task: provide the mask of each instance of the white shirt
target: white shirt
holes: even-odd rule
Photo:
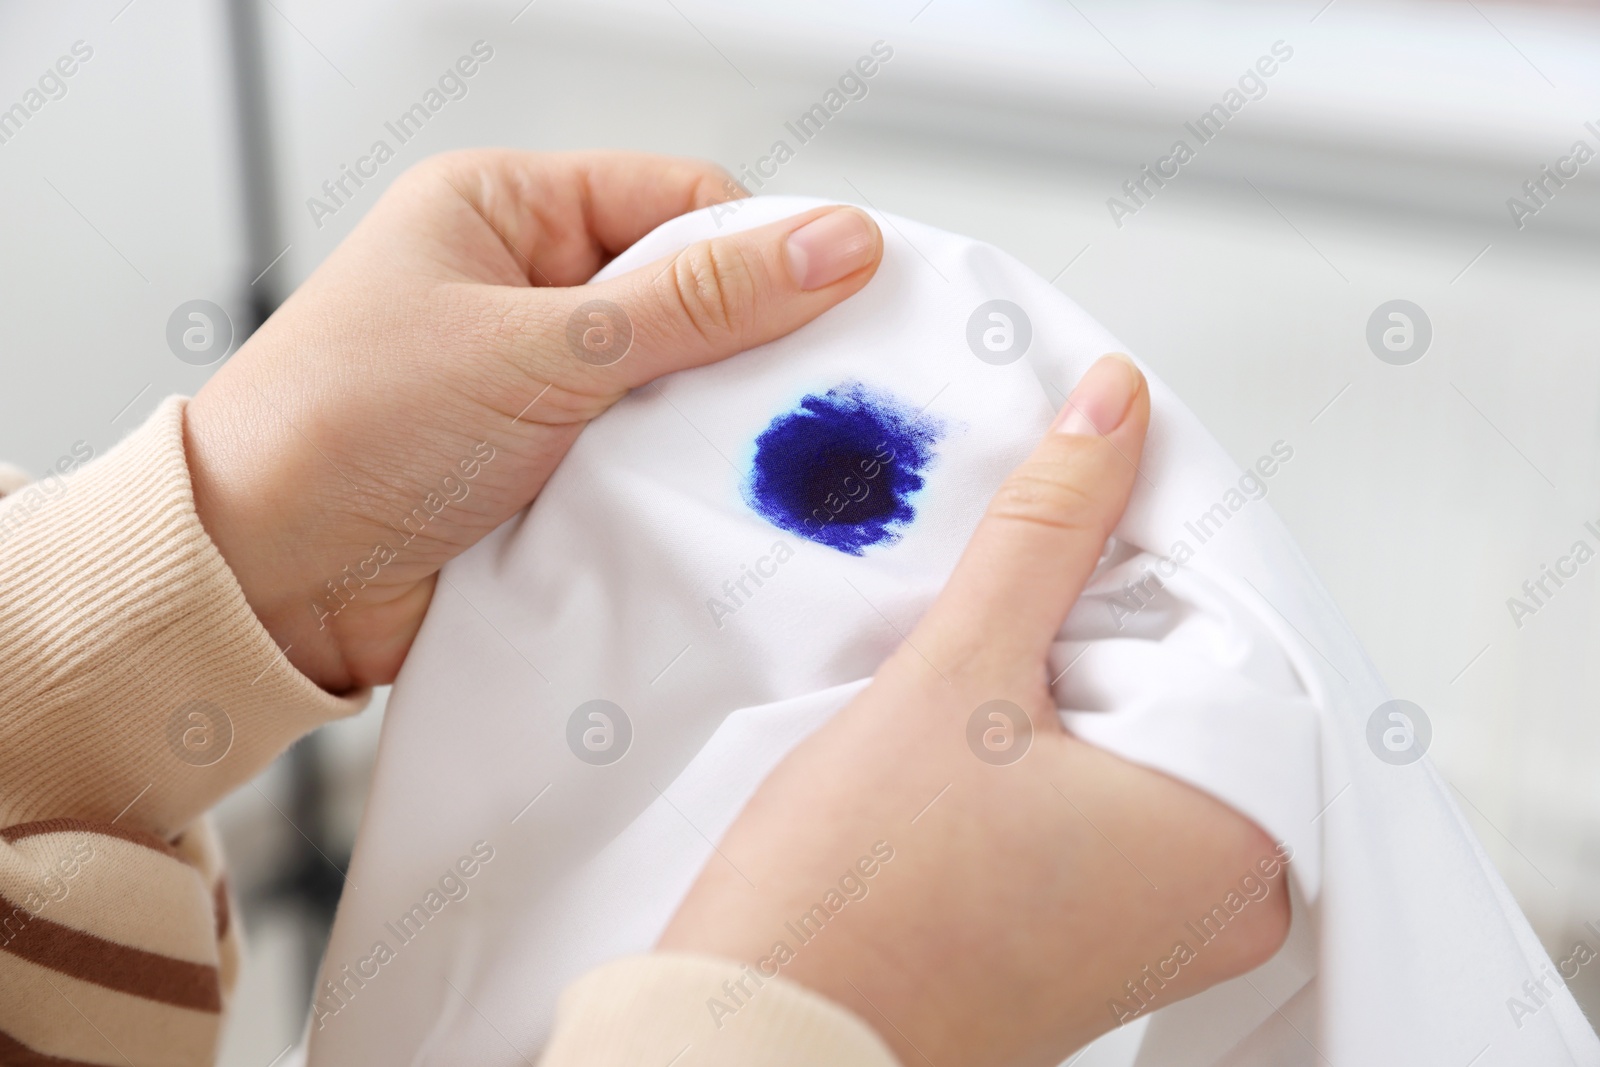
[[[995,248],[903,219],[886,218],[883,266],[863,292],[782,340],[638,390],[586,428],[535,504],[447,567],[390,701],[371,795],[325,965],[308,1057],[314,1067],[368,1063],[508,1067],[537,1059],[559,990],[594,964],[650,948],[744,800],[790,748],[856,694],[940,590],[996,487],[1035,444],[1076,379],[1117,341],[1045,281]],[[1549,974],[1550,962],[1426,757],[1427,723],[1390,699],[1371,663],[1267,503],[1274,477],[1294,461],[1294,441],[1270,442],[1242,472],[1162,382],[1151,378],[1153,420],[1138,485],[1106,559],[1052,652],[1055,695],[1069,729],[1090,742],[1211,791],[1292,850],[1293,927],[1285,948],[1263,968],[1113,1031],[1077,1064],[1600,1065],[1600,1043],[1559,981],[1535,1003],[1523,984]],[[748,486],[760,435],[804,400],[856,385],[937,428],[922,486],[904,497],[913,515],[856,555],[772,524]],[[644,265],[699,239],[783,218],[822,201],[767,196],[674,219],[616,259],[599,278]]]

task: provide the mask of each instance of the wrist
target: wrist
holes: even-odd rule
[[[361,683],[346,670],[333,629],[319,622],[315,612],[314,581],[306,571],[313,557],[298,534],[307,528],[297,513],[305,494],[294,491],[281,465],[254,462],[230,443],[251,437],[218,415],[203,390],[187,407],[184,423],[184,445],[196,512],[203,528],[238,583],[252,612],[292,665],[319,687],[331,693],[347,692]],[[257,442],[256,454],[287,456],[287,452],[267,442]]]

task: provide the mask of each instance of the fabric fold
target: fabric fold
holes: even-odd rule
[[[861,688],[939,592],[999,483],[1029,452],[1080,375],[1103,353],[1126,349],[1050,284],[996,248],[908,220],[884,218],[884,263],[864,291],[787,337],[635,392],[586,428],[533,507],[450,565],[390,700],[372,792],[334,934],[323,979],[386,947],[382,976],[321,1000],[308,1062],[515,1065],[546,1047],[560,990],[593,967],[649,951],[721,835],[768,770]],[[1150,375],[1153,421],[1133,499],[1088,593],[1069,616],[1053,652],[1054,692],[1068,726],[1089,741],[1207,790],[1258,823],[1289,851],[1294,922],[1284,950],[1257,971],[1165,1009],[1144,1011],[1085,1052],[1083,1067],[1248,1067],[1257,1063],[1600,1064],[1600,1044],[1564,989],[1535,1016],[1513,1021],[1504,1002],[1549,961],[1424,755],[1369,746],[1368,723],[1390,694],[1267,502],[1276,479],[1294,476],[1296,441],[1269,441],[1241,468],[1160,380]],[[849,497],[895,492],[852,537],[814,537],[790,493],[809,473],[755,467],[808,461],[799,452],[763,455],[798,416],[840,420],[863,463]],[[670,221],[610,263],[603,280],[724,230],[764,224],[824,203],[803,197],[745,200],[731,222],[707,210]],[[478,840],[495,850],[466,895],[437,909],[422,932],[398,943],[393,927]],[[876,481],[870,471],[910,449],[915,477]],[[881,417],[882,438],[859,443],[857,417]]]

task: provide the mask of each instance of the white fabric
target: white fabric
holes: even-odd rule
[[[720,836],[770,767],[855,693],[937,593],[999,482],[1031,449],[1079,375],[1118,342],[1053,287],[995,248],[906,220],[883,219],[887,248],[880,272],[862,293],[788,337],[712,367],[677,374],[630,396],[586,429],[535,505],[448,567],[389,705],[376,776],[323,976],[344,983],[312,1024],[309,1064],[516,1065],[537,1059],[559,989],[593,964],[650,947]],[[1069,727],[1088,740],[1213,792],[1292,847],[1295,917],[1289,944],[1264,968],[1107,1035],[1078,1065],[1600,1065],[1600,1045],[1564,988],[1516,1022],[1506,1003],[1550,963],[1429,762],[1390,766],[1367,747],[1367,718],[1388,697],[1371,664],[1265,501],[1247,502],[1202,546],[1188,526],[1237,488],[1242,474],[1175,395],[1152,378],[1153,422],[1140,481],[1112,552],[1055,646],[1056,695]],[[745,505],[739,488],[758,433],[782,410],[845,381],[861,381],[938,415],[948,429],[902,541],[854,557],[775,529]],[[747,202],[720,223],[704,211],[667,223],[609,265],[602,278],[654,260],[698,239],[784,217],[820,201],[770,197]],[[621,705],[634,727],[630,751],[609,767],[582,763],[567,746],[568,715],[596,697]],[[1027,357],[1003,367],[978,360],[966,341],[969,314],[995,297],[1024,307],[1033,329]],[[445,901],[413,941],[400,944],[393,925],[481,840],[494,850],[457,901]],[[1153,604],[1117,625],[1110,600],[1181,540],[1195,553]],[[706,601],[780,540],[795,552],[719,629]],[[373,962],[380,940],[393,957]]]

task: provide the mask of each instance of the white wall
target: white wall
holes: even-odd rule
[[[10,461],[39,473],[81,439],[101,451],[134,426],[168,393],[198,389],[209,372],[176,361],[163,341],[167,316],[180,302],[198,297],[230,305],[238,249],[226,69],[220,17],[200,0],[141,0],[115,18],[121,3],[5,4],[0,13],[0,108],[10,108],[79,40],[93,53],[66,82],[66,95],[47,103],[0,146],[0,191],[5,233],[0,249],[0,326],[4,340],[0,452]]]

